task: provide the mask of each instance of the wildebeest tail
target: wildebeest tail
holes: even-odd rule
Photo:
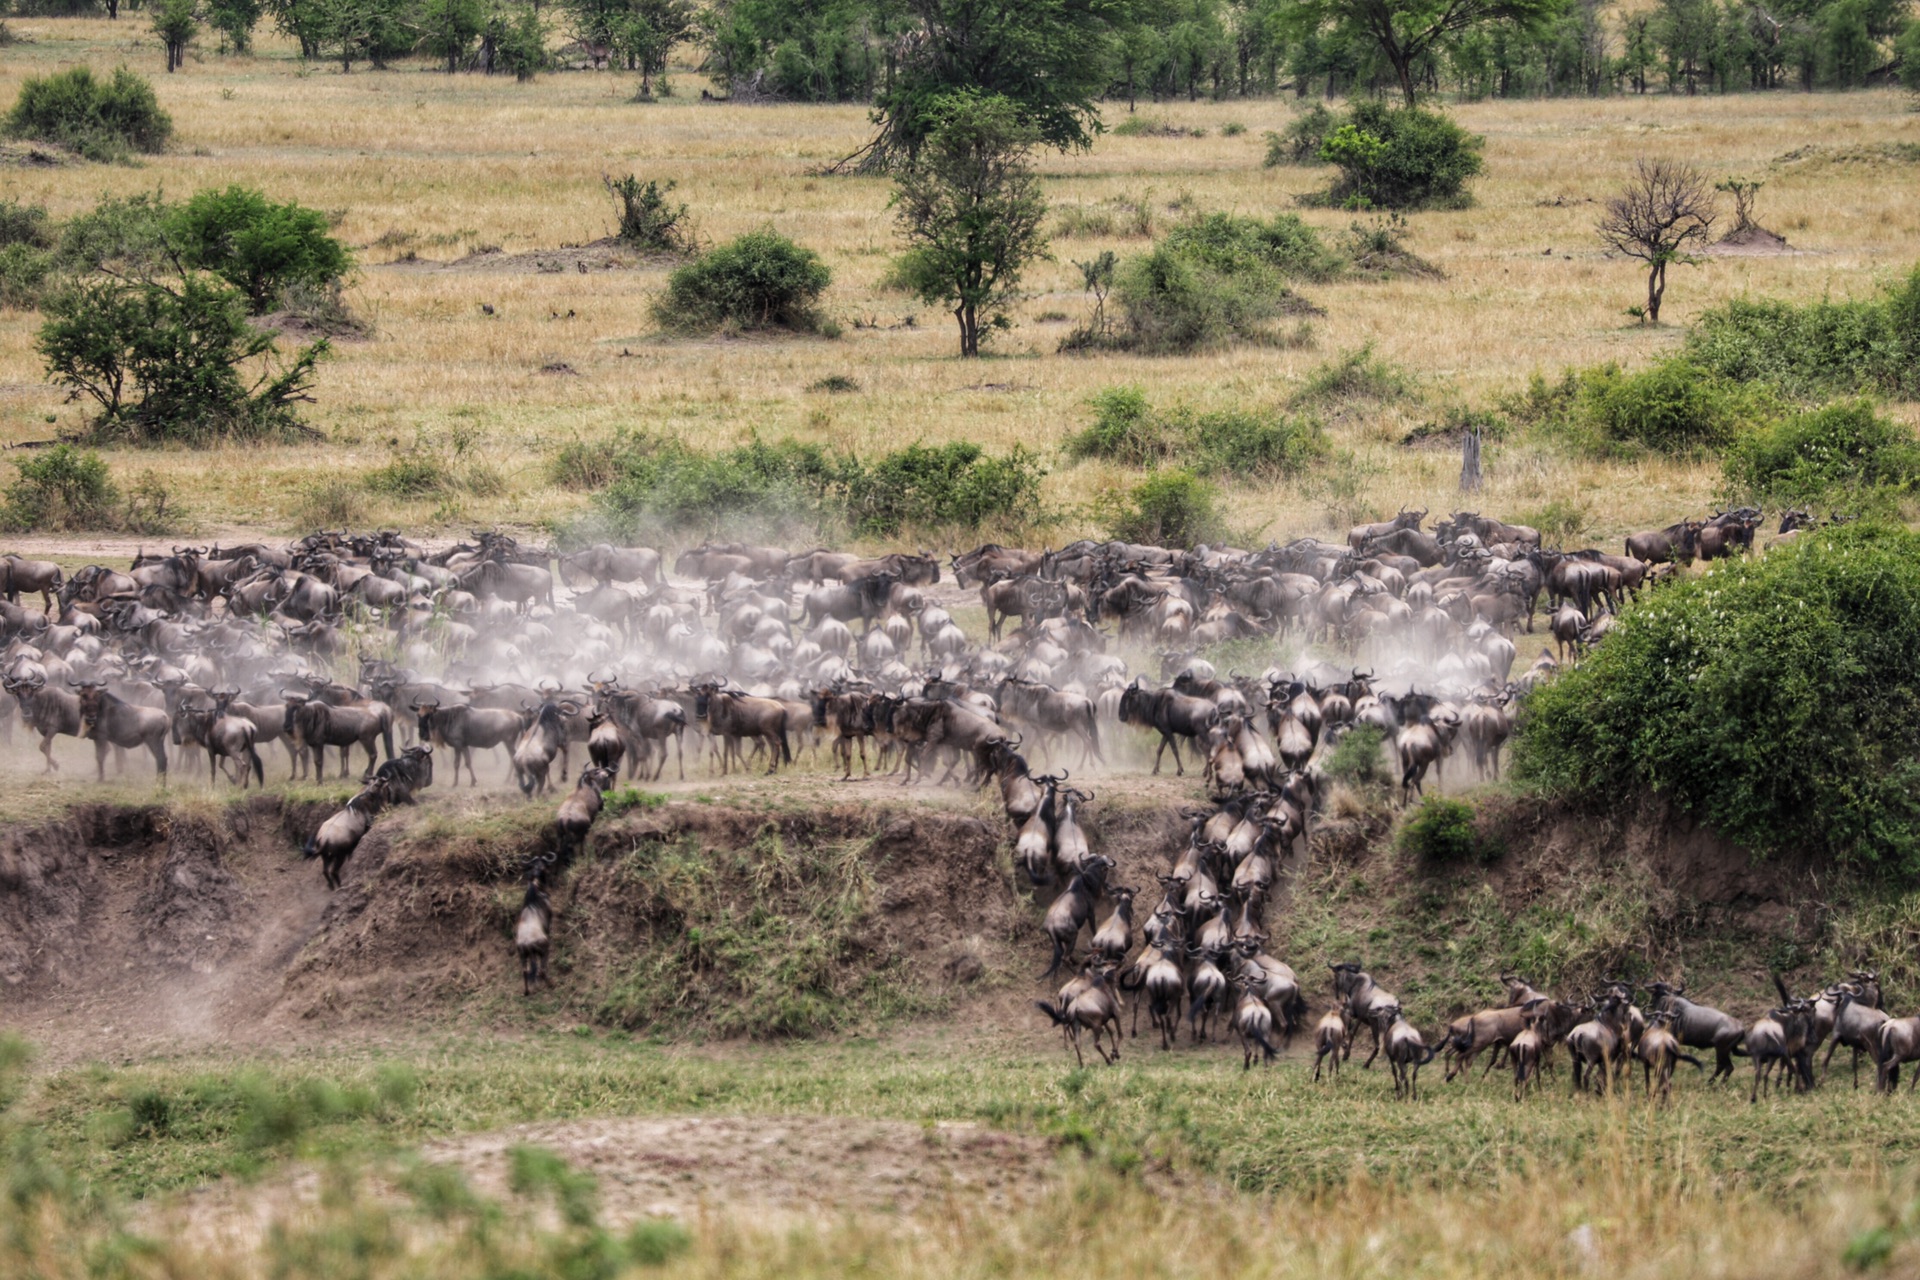
[[[1055,1006],[1043,1001],[1034,1001],[1035,1006],[1043,1012],[1058,1026],[1067,1026],[1069,1021]]]

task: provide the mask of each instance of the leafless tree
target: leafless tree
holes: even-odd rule
[[[1690,244],[1707,242],[1715,219],[1714,198],[1709,184],[1692,166],[1664,161],[1637,160],[1634,178],[1620,195],[1610,200],[1596,230],[1612,249],[1649,264],[1648,295],[1644,320],[1657,324],[1669,264],[1696,262],[1684,252]]]

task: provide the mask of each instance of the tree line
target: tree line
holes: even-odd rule
[[[262,20],[298,41],[304,56],[379,66],[408,55],[442,59],[448,71],[479,70],[529,76],[549,65],[553,40],[564,41],[567,62],[637,72],[646,96],[676,49],[692,53],[720,93],[744,99],[875,103],[893,121],[899,101],[926,92],[926,68],[944,69],[938,80],[996,93],[1058,95],[1041,127],[1049,142],[1084,143],[1087,123],[1070,104],[1089,97],[1138,102],[1281,94],[1452,93],[1466,98],[1837,89],[1901,82],[1920,89],[1920,29],[1912,0],[1657,0],[1647,7],[1587,0],[969,0],[568,0],[542,7],[513,0],[16,0],[20,12],[46,14],[148,8],[174,67],[203,24],[227,48],[245,51]]]

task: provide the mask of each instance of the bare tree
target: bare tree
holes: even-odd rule
[[[1642,159],[1636,162],[1634,179],[1622,193],[1609,201],[1596,230],[1612,249],[1649,264],[1648,293],[1644,321],[1657,324],[1666,282],[1666,268],[1673,263],[1692,264],[1698,261],[1685,253],[1688,244],[1707,242],[1715,219],[1714,198],[1706,180],[1689,165]]]

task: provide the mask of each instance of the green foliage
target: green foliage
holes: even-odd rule
[[[0,248],[0,310],[9,309],[27,310],[38,306],[53,273],[55,263],[54,254],[26,243],[12,243]]]
[[[184,63],[185,51],[198,33],[199,23],[196,0],[157,0],[151,7],[153,32],[161,42],[166,53],[168,73],[175,72]]]
[[[1482,170],[1481,140],[1441,114],[1416,108],[1391,108],[1375,101],[1363,100],[1354,103],[1345,119],[1325,138],[1319,158],[1338,167],[1342,173],[1325,195],[1327,203],[1365,208],[1413,209],[1438,207],[1457,208],[1470,202],[1465,185]]]
[[[490,12],[480,36],[481,49],[487,53],[485,63],[487,71],[513,75],[518,82],[525,83],[552,66],[552,59],[546,48],[546,29],[535,6],[529,5],[503,5]]]
[[[254,329],[247,320],[243,296],[218,279],[190,272],[171,285],[156,281],[80,280],[47,297],[37,343],[50,379],[93,401],[99,410],[90,428],[95,439],[150,444],[228,439],[251,440],[311,435],[294,414],[294,403],[308,398],[315,366],[328,350],[325,339],[296,353],[285,366],[275,367],[276,344],[273,335]],[[248,368],[261,369],[252,384],[242,378]]]
[[[1767,382],[1794,396],[1868,391],[1910,398],[1920,397],[1920,266],[1876,299],[1800,304],[1778,299],[1734,300],[1703,313],[1688,336],[1686,351],[1692,361],[1720,376],[1740,382]]]
[[[849,525],[857,535],[884,537],[895,535],[905,526],[976,528],[990,521],[1032,523],[1040,517],[1040,482],[1043,474],[1033,454],[1018,445],[1002,459],[985,456],[977,444],[952,442],[942,446],[914,445],[882,456],[867,465],[847,464],[845,507]]]
[[[222,52],[249,53],[252,49],[252,34],[264,12],[263,0],[209,0],[206,15],[206,24],[221,34]]]
[[[348,251],[331,235],[325,214],[292,202],[277,205],[256,190],[235,185],[222,191],[204,190],[168,213],[164,226],[166,239],[185,267],[212,272],[243,292],[256,315],[272,308],[286,289],[296,286],[323,287],[338,281],[352,265]]]
[[[1760,559],[1730,562],[1702,577],[1684,580],[1626,609],[1608,640],[1589,659],[1531,695],[1523,710],[1515,758],[1518,775],[1554,791],[1613,806],[1644,788],[1661,792],[1762,856],[1798,849],[1869,863],[1908,878],[1920,872],[1920,577],[1920,536],[1901,529],[1862,524],[1807,533]]]
[[[1385,733],[1377,727],[1370,725],[1357,725],[1344,734],[1325,759],[1324,768],[1329,777],[1355,788],[1366,789],[1383,789],[1395,780],[1387,765],[1384,753]]]
[[[1698,456],[1718,451],[1732,442],[1742,425],[1766,417],[1773,409],[1764,393],[1719,379],[1684,356],[1675,356],[1637,373],[1628,373],[1612,364],[1565,372],[1557,385],[1535,375],[1528,392],[1508,403],[1517,418],[1535,424],[1545,436],[1583,455],[1598,457],[1631,457],[1645,450],[1676,456]]]
[[[663,186],[655,179],[643,183],[633,174],[617,179],[603,174],[603,184],[618,206],[619,226],[615,236],[621,241],[645,252],[672,253],[691,251],[693,240],[688,227],[688,208],[684,203],[675,207],[667,198],[677,185],[670,180]]]
[[[1322,147],[1337,125],[1337,117],[1323,103],[1314,102],[1294,118],[1283,131],[1265,133],[1268,148],[1262,164],[1266,167],[1278,167],[1284,165],[1310,165],[1320,163]]]
[[[1158,470],[1111,502],[1107,520],[1110,536],[1121,541],[1183,549],[1222,539],[1227,531],[1214,486],[1189,471],[1175,468]]]
[[[817,254],[768,229],[744,235],[674,270],[665,293],[654,305],[655,319],[667,330],[683,333],[705,333],[729,326],[744,330],[780,328],[803,331],[818,328],[820,321],[815,309],[832,276]]]
[[[1289,278],[1326,279],[1339,272],[1339,260],[1325,249],[1314,231],[1292,215],[1278,215],[1270,222],[1227,214],[1211,214],[1186,222],[1163,238],[1147,256],[1130,260],[1120,269],[1114,293],[1125,315],[1121,345],[1151,353],[1185,352],[1234,340],[1264,337],[1263,325],[1280,315],[1309,312],[1312,308],[1288,287]]]
[[[1102,458],[1137,466],[1157,466],[1170,461],[1206,476],[1268,480],[1301,473],[1330,455],[1330,446],[1323,428],[1313,419],[1288,417],[1271,411],[1227,410],[1197,413],[1184,404],[1157,411],[1150,406],[1143,390],[1132,385],[1106,388],[1090,399],[1094,422],[1065,441],[1067,455],[1077,458]]]
[[[59,444],[40,453],[24,455],[14,461],[19,475],[6,492],[4,505],[0,505],[0,524],[13,531],[70,531],[118,528],[119,492],[110,477],[108,467],[95,451],[80,451],[70,444]]]
[[[5,121],[6,134],[66,146],[92,161],[124,160],[131,152],[157,153],[164,148],[172,133],[172,119],[159,107],[149,82],[122,66],[108,79],[96,78],[90,68],[79,66],[44,77],[30,76],[22,83],[20,94]]]
[[[167,222],[176,209],[155,192],[122,197],[103,197],[92,209],[74,216],[59,227],[58,264],[70,273],[85,274],[108,267],[125,274],[140,274],[157,266],[164,257]]]
[[[909,246],[900,263],[902,282],[924,302],[952,308],[959,326],[962,357],[978,356],[984,331],[1010,327],[1006,316],[1025,267],[1045,253],[1045,201],[1029,157],[1039,135],[1009,99],[964,92],[949,95],[931,109],[931,128],[912,167],[900,175],[894,199],[898,229]]]
[[[0,199],[0,249],[18,245],[39,249],[51,249],[54,244],[53,226],[44,206],[23,204],[10,199]]]
[[[1402,821],[1396,838],[1399,849],[1435,866],[1454,866],[1470,862],[1487,860],[1493,848],[1481,840],[1476,830],[1474,807],[1464,802],[1435,795],[1425,797]]]
[[[1411,397],[1415,391],[1414,380],[1405,370],[1375,353],[1371,341],[1341,354],[1309,371],[1293,398],[1295,405],[1336,405],[1362,401],[1388,403]]]
[[[1817,503],[1857,510],[1863,498],[1876,491],[1905,494],[1920,481],[1920,445],[1910,427],[1877,414],[1871,400],[1840,401],[1742,432],[1725,454],[1723,470],[1729,493],[1740,500],[1790,506]]]
[[[658,537],[750,527],[768,536],[805,532],[891,536],[908,527],[1021,527],[1041,520],[1040,483],[1043,473],[1033,455],[1018,447],[1003,458],[988,457],[975,444],[955,442],[942,446],[915,445],[868,460],[789,440],[769,443],[756,437],[733,449],[706,455],[673,440],[640,433],[621,433],[610,444],[571,444],[554,459],[553,474],[576,488],[595,488],[601,528],[622,536]]]
[[[1533,511],[1518,513],[1517,523],[1539,530],[1542,545],[1549,547],[1571,547],[1579,543],[1590,525],[1591,512],[1587,505],[1576,500],[1558,498]]]

